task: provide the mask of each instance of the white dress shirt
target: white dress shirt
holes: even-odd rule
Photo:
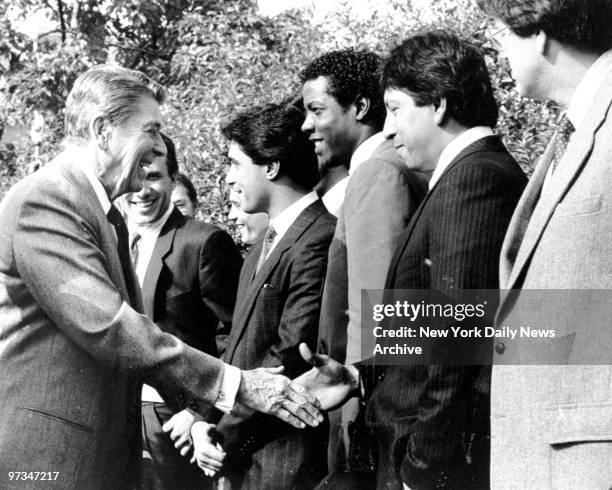
[[[347,176],[342,179],[332,186],[321,198],[325,206],[330,213],[336,217],[338,217],[339,211],[343,203],[348,182],[349,177]]]
[[[293,203],[273,219],[269,220],[276,233],[274,240],[267,256],[268,257],[280,241],[290,227],[301,213],[305,209],[317,200],[318,197],[315,191],[311,191]]]

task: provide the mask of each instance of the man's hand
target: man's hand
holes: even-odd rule
[[[192,446],[190,435],[190,430],[195,418],[194,414],[186,409],[175,414],[162,426],[162,430],[169,433],[170,438],[174,441],[174,445],[182,456],[186,456]]]
[[[314,366],[311,370],[294,379],[294,383],[298,384],[306,388],[310,394],[314,395],[320,401],[322,410],[331,410],[343,404],[359,387],[359,375],[357,370],[353,365],[346,366],[334,360],[328,356],[313,353],[305,343],[301,343],[299,347],[302,357],[310,364]]]
[[[197,463],[198,467],[209,477],[213,477],[222,467],[226,454],[220,444],[213,439],[213,433],[217,426],[201,421],[197,421],[192,425],[191,434],[193,440],[194,452],[190,462]]]
[[[283,366],[276,368],[262,368],[246,371],[241,371],[241,379],[236,400],[250,408],[265,413],[274,415],[284,421],[297,428],[303,428],[307,425],[316,426],[324,420],[319,410],[320,404],[315,397],[307,393],[303,387],[292,382],[282,374]]]

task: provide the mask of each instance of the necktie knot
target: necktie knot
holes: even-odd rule
[[[277,234],[276,231],[272,225],[273,224],[269,224],[264,236],[264,240],[272,242],[275,238]]]
[[[114,205],[111,205],[108,212],[107,213],[107,217],[108,221],[116,227],[119,226],[125,226],[125,223],[121,214],[118,210]]]

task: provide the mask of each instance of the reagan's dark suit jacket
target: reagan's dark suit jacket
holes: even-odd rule
[[[223,357],[225,361],[242,369],[284,365],[286,376],[293,378],[310,368],[299,355],[298,344],[305,341],[312,349],[316,343],[322,290],[327,261],[327,252],[334,232],[335,218],[327,212],[322,202],[317,200],[302,212],[273,250],[257,275],[255,271],[261,250],[261,242],[252,248],[246,258],[241,274],[237,302],[227,349]],[[268,417],[251,416],[246,420],[234,415],[225,415],[218,426],[226,441],[225,448],[233,459],[244,458],[238,465],[248,470],[243,487],[268,489],[313,488],[326,472],[326,453],[325,440],[328,430],[323,427],[300,430]]]
[[[157,240],[144,278],[142,291],[144,311],[162,329],[201,351],[218,356],[217,337],[226,337],[230,331],[242,259],[240,253],[229,235],[213,225],[184,216],[175,208],[164,225]]]
[[[140,397],[142,380],[170,396],[204,405],[215,403],[223,374],[223,363],[192,348],[156,327],[152,321],[128,304],[128,294],[118,255],[115,234],[89,182],[78,165],[83,164],[65,152],[51,163],[14,186],[0,205],[0,367],[0,488],[12,488],[7,472],[17,470],[60,472],[57,481],[28,481],[28,488],[95,489],[132,488],[138,478],[141,458]]]
[[[378,488],[401,489],[401,479],[413,489],[448,488],[486,488],[488,476],[488,377],[482,382],[482,367],[424,366],[389,366],[384,373],[363,369],[366,393],[372,393],[367,406],[368,423],[375,431],[380,446]],[[453,161],[426,197],[408,225],[390,266],[386,289],[431,289],[452,294],[452,290],[497,288],[499,255],[505,231],[516,204],[526,183],[526,179],[519,167],[498,138],[491,136],[476,141],[461,152]]]

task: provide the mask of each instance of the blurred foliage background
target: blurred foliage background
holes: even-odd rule
[[[308,61],[328,50],[352,46],[373,50],[384,56],[390,48],[415,31],[431,28],[451,30],[481,46],[485,53],[500,106],[498,131],[525,171],[529,174],[536,159],[543,151],[552,134],[557,108],[520,98],[515,91],[505,59],[501,59],[485,33],[489,22],[470,0],[391,0],[367,2],[367,9],[357,11],[348,0],[321,14],[314,6],[288,11],[272,17],[261,15],[254,0],[0,0],[0,137],[0,198],[15,181],[52,159],[58,151],[62,136],[64,102],[75,78],[89,67],[101,63],[116,63],[143,71],[168,88],[168,99],[163,109],[166,131],[176,142],[181,168],[194,182],[198,191],[201,217],[227,227],[227,191],[224,185],[226,143],[220,133],[220,125],[239,109],[259,103],[281,100],[299,92],[298,74]],[[54,27],[48,31],[27,35],[17,31],[18,23],[35,12],[44,13]]]

